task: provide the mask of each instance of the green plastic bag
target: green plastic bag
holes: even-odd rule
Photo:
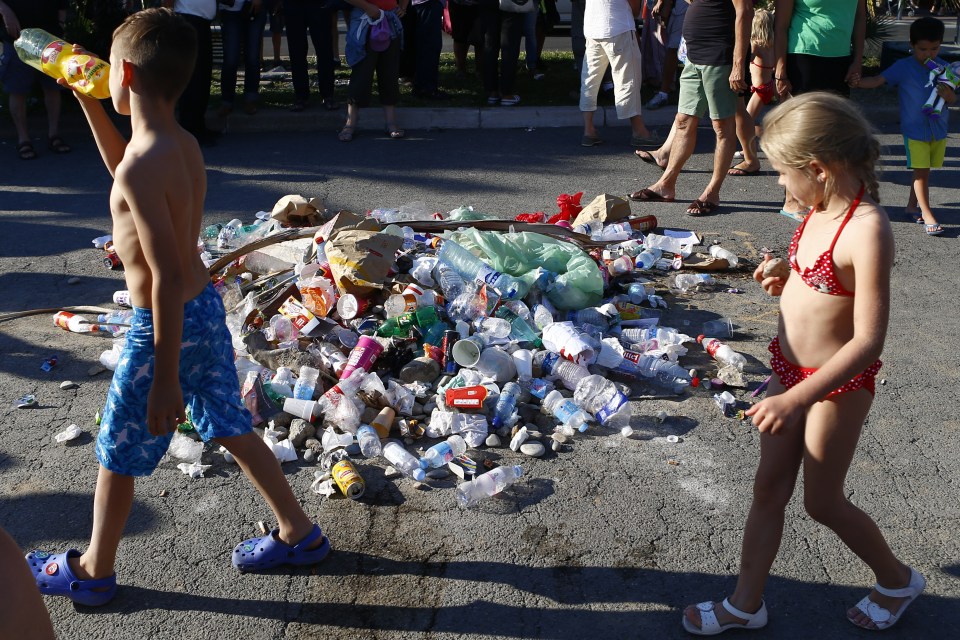
[[[528,232],[506,233],[467,228],[449,233],[449,238],[476,254],[494,269],[522,279],[526,284],[531,285],[536,278],[534,270],[540,267],[557,275],[556,279],[546,296],[557,309],[580,309],[597,306],[601,303],[603,291],[603,280],[596,262],[576,245],[541,234]]]
[[[495,220],[500,219],[495,215],[482,212],[476,210],[471,206],[462,206],[449,212],[444,220],[454,222],[476,221],[485,220]]]

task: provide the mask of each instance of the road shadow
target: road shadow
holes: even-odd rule
[[[627,563],[616,567],[530,566],[515,563],[459,561],[433,562],[395,560],[352,551],[336,551],[315,572],[311,580],[332,580],[361,589],[354,579],[362,579],[368,589],[371,583],[399,575],[412,575],[424,580],[443,580],[449,584],[435,592],[394,593],[400,603],[387,605],[316,601],[305,598],[299,602],[263,599],[249,600],[189,593],[178,593],[138,587],[122,587],[115,601],[97,611],[125,614],[143,611],[183,611],[282,621],[307,626],[400,633],[420,632],[509,637],[534,637],[554,639],[593,638],[600,629],[605,637],[686,637],[679,625],[682,608],[695,599],[721,595],[733,588],[732,576],[692,572],[671,572]],[[825,584],[771,576],[765,594],[772,619],[766,637],[787,638],[837,637],[838,633],[865,638],[869,632],[857,632],[843,618],[844,610],[865,595],[865,587]],[[942,637],[936,612],[958,606],[960,599],[926,595],[917,600],[898,627],[904,637]],[[551,607],[526,607],[522,593],[516,605],[484,600],[483,592],[503,593],[496,585],[502,585],[549,600]],[[464,604],[434,606],[424,603],[459,586]],[[654,610],[640,611],[635,607],[645,606]],[[94,612],[90,609],[78,608],[81,613]],[[300,575],[312,575],[305,568]]]
[[[20,495],[5,495],[0,498],[0,522],[22,549],[35,548],[40,542],[48,540],[88,540],[92,525],[93,493],[59,492],[55,493],[24,493]],[[134,535],[152,530],[155,526],[158,516],[153,509],[135,497],[129,520],[124,530],[125,536]]]

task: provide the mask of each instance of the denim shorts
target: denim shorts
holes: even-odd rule
[[[225,323],[225,313],[221,298],[210,283],[196,298],[184,304],[184,320],[179,363],[179,379],[185,405],[189,409],[193,425],[203,440],[241,435],[252,431],[251,416],[242,403],[231,337]],[[98,461],[109,470],[122,475],[139,476],[150,475],[166,452],[173,434],[154,436],[150,434],[146,422],[148,397],[153,381],[154,353],[153,312],[149,309],[135,308],[123,351],[109,389],[95,448]]]

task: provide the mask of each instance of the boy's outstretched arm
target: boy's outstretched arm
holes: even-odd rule
[[[882,75],[876,75],[860,78],[854,76],[851,80],[851,86],[852,86],[864,89],[871,89],[879,87],[886,84],[886,78]]]
[[[130,207],[137,232],[137,237],[152,278],[151,304],[153,312],[155,355],[152,385],[148,398],[146,421],[151,434],[162,435],[171,432],[184,417],[183,399],[179,381],[179,361],[183,322],[183,279],[176,235],[167,198],[167,190],[163,180],[156,179],[164,170],[164,158],[150,155],[144,157],[128,158],[116,175],[116,183]]]

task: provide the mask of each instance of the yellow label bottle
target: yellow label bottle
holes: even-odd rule
[[[64,78],[73,89],[97,99],[109,98],[109,88],[108,83],[110,66],[107,62],[88,54],[78,54],[73,52],[73,45],[41,29],[22,29],[20,36],[13,44],[21,60],[55,79]]]

